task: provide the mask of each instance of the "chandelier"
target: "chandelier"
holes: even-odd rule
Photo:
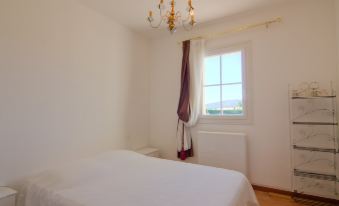
[[[159,11],[160,19],[158,23],[154,23],[153,12],[154,11],[149,11],[149,15],[148,15],[147,19],[150,24],[151,28],[159,28],[164,21],[168,24],[168,28],[169,30],[172,34],[176,31],[177,25],[179,21],[186,30],[191,30],[196,23],[195,18],[194,9],[192,5],[192,0],[188,0],[187,15],[187,16],[183,18],[180,11],[175,11],[175,0],[171,0],[169,4],[170,5],[170,9],[166,11],[166,7],[164,4],[164,0],[160,0],[160,2],[157,7]]]

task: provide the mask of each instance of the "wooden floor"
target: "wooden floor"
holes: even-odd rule
[[[256,191],[257,198],[260,204],[260,206],[334,206],[333,204],[329,204],[325,203],[308,201],[299,202],[294,201],[290,196],[281,195],[279,194]]]

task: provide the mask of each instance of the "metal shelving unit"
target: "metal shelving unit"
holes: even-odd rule
[[[290,127],[291,139],[292,175],[292,181],[293,191],[296,193],[311,195],[334,199],[339,199],[339,179],[338,162],[339,152],[337,130],[337,121],[336,96],[331,84],[326,90],[320,90],[327,93],[322,95],[318,87],[306,87],[304,82],[304,88],[297,90],[290,89]],[[314,84],[314,82],[309,84]]]

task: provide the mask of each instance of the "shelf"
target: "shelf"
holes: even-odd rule
[[[332,122],[292,122],[293,124],[298,125],[338,125],[338,123]]]
[[[297,88],[290,87],[289,105],[290,121],[290,136],[291,140],[290,144],[292,175],[292,187],[294,192],[304,194],[320,197],[335,199],[339,199],[339,169],[339,137],[338,128],[339,120],[337,117],[337,101],[336,97],[338,96],[333,88],[332,82],[328,85],[324,83],[314,82],[303,82]]]
[[[334,125],[319,125],[321,126],[315,125],[291,125],[291,132],[292,148],[295,144],[295,146],[302,147],[321,148],[326,149],[337,149],[337,144],[336,140],[338,139],[337,134],[337,132]]]
[[[336,183],[337,179],[335,175],[328,175],[317,173],[311,173],[302,171],[295,169],[294,170],[294,175],[297,176],[302,177],[306,177],[316,179],[331,181],[335,181]]]
[[[301,171],[307,173],[312,173],[326,175],[336,175],[335,164],[335,160],[336,156],[335,153],[322,152],[305,150],[294,150],[293,155],[293,168],[297,170],[297,171]]]
[[[309,147],[305,147],[294,145],[293,144],[293,148],[299,150],[315,151],[320,152],[325,152],[332,153],[336,154],[336,152],[337,154],[336,149],[321,148]]]
[[[336,98],[335,94],[334,96],[312,96],[308,97],[298,96],[293,96],[292,99],[321,99],[326,98],[324,99],[329,98]]]
[[[302,194],[321,197],[335,200],[338,198],[337,193],[337,185],[335,181],[331,181],[314,179],[305,177],[301,177],[295,176],[294,179],[294,195],[298,194]]]

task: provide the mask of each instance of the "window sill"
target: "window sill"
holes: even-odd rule
[[[211,116],[203,115],[199,117],[199,124],[215,124],[232,125],[247,125],[251,124],[251,119],[247,116]]]

